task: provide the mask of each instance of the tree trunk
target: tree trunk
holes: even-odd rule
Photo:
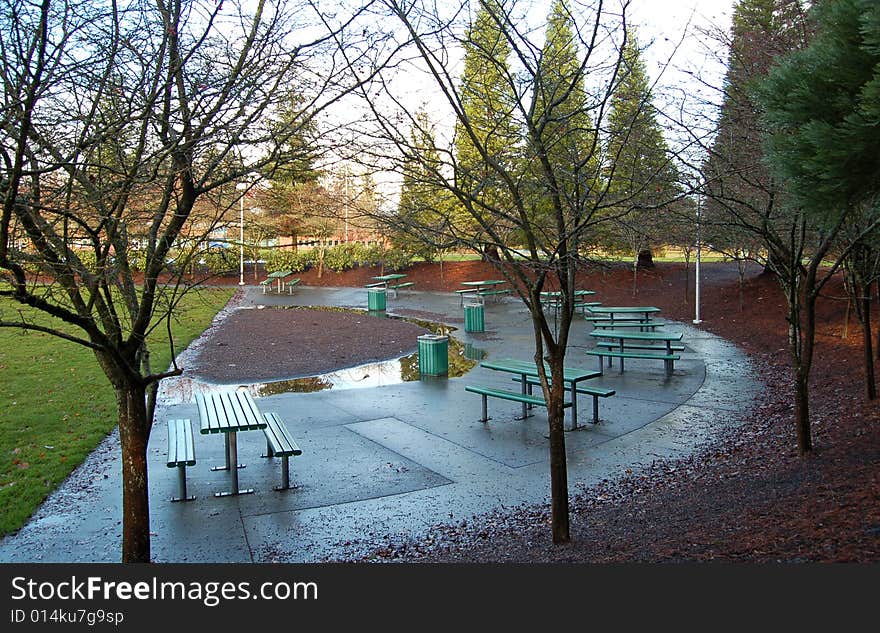
[[[802,367],[795,367],[795,422],[797,434],[798,450],[801,455],[809,454],[812,450],[812,445],[810,425],[808,374]]]
[[[122,453],[122,484],[123,492],[122,563],[150,562],[149,506],[147,456],[147,446],[151,424],[147,416],[145,387],[136,383],[115,384]]]
[[[862,293],[862,318],[864,358],[866,395],[869,400],[873,400],[877,397],[873,354],[872,343],[871,318],[871,302],[870,291],[866,289],[867,291]]]
[[[789,343],[792,356],[795,382],[795,422],[799,454],[805,455],[813,451],[809,404],[809,383],[814,349],[815,335],[815,297],[807,291],[805,296],[797,289],[789,293]],[[815,280],[808,278],[804,285],[808,288],[815,288]]]
[[[876,354],[877,358],[880,359],[880,329],[878,329],[876,342],[875,346]],[[877,297],[878,302],[880,302],[880,279],[874,285],[876,289]],[[868,289],[867,293],[870,297],[870,289]]]
[[[482,261],[489,263],[494,263],[500,262],[500,257],[498,249],[495,245],[486,245],[483,251],[482,256]]]
[[[639,268],[637,262],[633,266],[633,278],[632,295],[635,297],[638,293],[638,272]]]
[[[551,389],[547,407],[549,426],[551,497],[551,527],[553,544],[570,544],[569,504],[564,425],[564,410],[563,405],[565,394],[563,376],[563,360],[558,358],[553,358],[550,363],[551,373]]]

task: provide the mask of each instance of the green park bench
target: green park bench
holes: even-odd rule
[[[287,287],[289,295],[292,295],[295,287],[301,282],[301,278],[295,278],[289,281],[283,283]]]
[[[501,296],[510,294],[512,290],[508,289],[496,289],[494,290],[484,290],[477,293],[479,297],[490,297],[494,296],[497,301]]]
[[[595,356],[599,358],[599,366],[601,371],[603,364],[603,359],[608,358],[610,360],[614,358],[620,359],[620,373],[624,373],[624,359],[645,359],[660,360],[664,361],[667,375],[672,375],[674,361],[680,359],[680,355],[664,353],[633,352],[605,349],[598,349],[590,350],[586,352],[589,355]]]
[[[593,424],[599,424],[599,398],[606,398],[615,395],[616,391],[612,389],[590,386],[582,383],[577,385],[576,394],[583,394],[593,396]],[[527,377],[528,394],[531,395],[533,387],[541,385],[539,379],[532,377]],[[571,386],[566,384],[563,388],[567,391],[571,391]],[[519,378],[513,378],[514,381],[521,382]]]
[[[167,421],[168,437],[167,467],[178,469],[179,497],[171,498],[172,502],[193,500],[195,496],[187,496],[186,467],[195,465],[196,461],[195,457],[193,433],[190,419],[171,419]]]
[[[482,396],[482,416],[479,421],[486,423],[489,420],[487,408],[487,398],[491,397],[518,402],[533,406],[547,406],[543,397],[515,392],[484,386],[466,385],[465,390],[469,392],[476,393]],[[564,408],[570,407],[572,402],[568,402],[563,405]]]
[[[405,282],[400,284],[390,285],[386,289],[394,291],[395,299],[397,296],[397,292],[401,289],[410,287],[415,285],[415,282]]]
[[[302,451],[293,439],[280,417],[275,413],[270,412],[263,415],[267,424],[263,431],[267,441],[266,458],[273,458],[277,456],[282,458],[281,485],[273,489],[277,490],[285,490],[290,488],[289,465],[289,457],[301,455]]]

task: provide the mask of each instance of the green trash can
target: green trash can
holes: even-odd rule
[[[368,310],[372,312],[375,311],[384,311],[386,308],[386,291],[382,288],[368,289]]]
[[[482,303],[469,303],[464,305],[464,313],[465,331],[468,332],[476,332],[474,333],[484,332],[484,307]]]
[[[448,375],[448,337],[443,335],[426,334],[418,337],[418,350],[419,368],[420,376],[443,376]]]

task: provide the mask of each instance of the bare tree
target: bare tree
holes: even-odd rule
[[[602,139],[626,41],[627,2],[620,2],[612,12],[602,1],[589,6],[561,1],[554,6],[554,43],[541,40],[544,30],[524,21],[515,2],[488,0],[442,6],[416,1],[383,0],[376,8],[384,25],[399,24],[389,70],[361,92],[367,112],[361,123],[361,136],[370,142],[359,153],[426,186],[446,192],[457,204],[432,207],[427,214],[412,213],[395,218],[395,228],[439,250],[454,247],[498,253],[490,260],[513,287],[531,314],[534,336],[534,355],[548,412],[551,489],[552,538],[556,544],[570,541],[565,445],[563,372],[574,310],[575,274],[584,263],[581,254],[599,222],[610,221],[630,213],[643,189],[614,194],[600,174],[613,173],[614,165],[602,170]],[[464,48],[505,81],[504,98],[492,99],[482,95],[484,111],[477,120],[469,114],[470,93],[464,95],[458,69],[452,62]],[[390,70],[428,78],[434,111],[448,111],[450,135],[435,141],[434,131],[391,74]],[[559,321],[552,325],[543,311],[541,291],[560,289],[562,297]],[[475,36],[471,27],[475,23],[492,23],[504,42]],[[451,135],[465,135],[469,149],[467,166],[457,162],[462,139]],[[501,59],[497,51],[509,51],[512,59]],[[575,61],[562,63],[557,54]],[[502,130],[506,143],[496,142]]]
[[[56,318],[58,325],[49,327],[28,320],[28,310],[0,315],[0,326],[39,330],[90,348],[116,393],[123,466],[122,562],[150,561],[147,449],[156,385],[181,369],[150,368],[146,337],[156,327],[172,328],[171,316],[183,288],[179,281],[168,283],[170,256],[202,242],[213,224],[210,212],[197,224],[198,208],[223,212],[237,201],[235,185],[253,171],[267,173],[296,161],[288,142],[345,92],[336,74],[324,72],[335,56],[326,34],[320,36],[291,3],[258,0],[247,13],[235,3],[192,0],[146,0],[120,4],[78,0],[12,0],[5,5],[0,32],[0,59],[3,211],[0,220],[0,265],[4,280],[0,294]],[[300,95],[298,111],[279,116],[293,89]],[[143,260],[143,281],[138,285],[132,270],[136,247]]]

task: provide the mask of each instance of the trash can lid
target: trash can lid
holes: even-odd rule
[[[448,336],[442,335],[428,334],[418,336],[418,340],[423,341],[421,340],[428,341],[435,341],[448,340]]]

